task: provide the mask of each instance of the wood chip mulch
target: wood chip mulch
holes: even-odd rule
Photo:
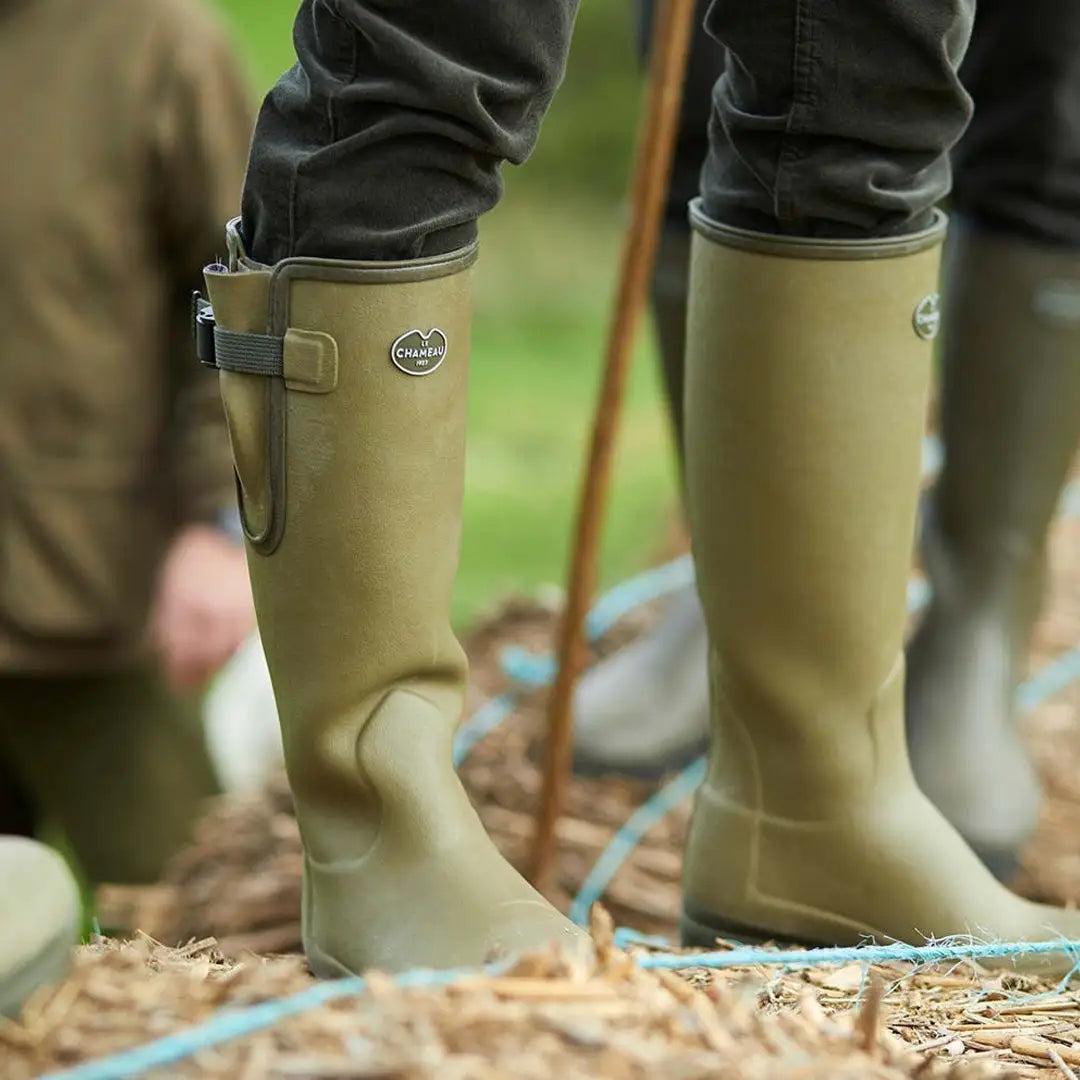
[[[898,966],[863,970],[859,965],[783,973],[765,968],[715,973],[696,968],[681,974],[644,971],[612,943],[610,920],[599,909],[594,920],[596,959],[571,961],[548,953],[526,957],[508,974],[471,977],[443,988],[399,989],[385,976],[372,975],[366,995],[341,999],[140,1075],[208,1080],[494,1080],[501,1077],[709,1080],[979,1080],[986,1077],[1071,1077],[1080,1060],[1080,994],[1054,994],[1050,986],[1014,975],[981,975],[968,965],[912,973]],[[0,1074],[7,1080],[25,1080],[196,1025],[227,1005],[231,1010],[272,1000],[312,985],[298,958],[227,959],[208,940],[174,951],[142,937],[126,945],[107,943],[83,948],[74,974],[60,987],[40,992],[26,1007],[21,1022],[0,1021]]]
[[[608,942],[591,969],[553,956],[528,957],[514,973],[443,988],[403,990],[376,976],[369,995],[321,1007],[251,1036],[148,1075],[246,1080],[272,1078],[561,1077],[783,1078],[1024,1076],[1080,1079],[1080,995],[1016,975],[986,975],[969,964],[913,972],[900,966],[865,971],[859,966],[791,972],[768,970],[670,975],[639,971]],[[300,847],[287,789],[280,779],[258,794],[219,800],[159,885],[144,889],[104,889],[99,899],[103,925],[145,932],[126,945],[108,941],[82,949],[72,978],[32,1000],[19,1023],[0,1021],[0,1078],[19,1080],[140,1043],[205,1020],[214,1010],[269,1000],[311,985],[300,958],[286,954],[299,948]],[[1026,731],[1048,795],[1039,829],[1025,853],[1018,890],[1055,903],[1080,899],[1080,686],[1072,685],[1027,717]],[[543,691],[524,694],[521,706],[498,731],[478,745],[462,772],[470,792],[499,847],[520,866],[526,857],[539,778]],[[605,901],[617,924],[674,937],[681,844],[689,807],[682,807],[656,826],[614,879]],[[613,779],[574,780],[560,831],[558,903],[567,904],[613,833],[656,786]],[[545,652],[550,646],[555,614],[550,603],[514,600],[470,636],[473,678],[471,709],[508,686],[497,656],[507,642]],[[1080,523],[1070,520],[1054,527],[1051,602],[1035,637],[1033,669],[1080,641]],[[656,605],[628,617],[596,650],[601,656],[641,631],[656,615]]]

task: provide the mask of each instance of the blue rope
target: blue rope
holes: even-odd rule
[[[920,966],[956,961],[1064,953],[1074,961],[1074,972],[1080,959],[1080,941],[1062,939],[1034,942],[981,942],[970,939],[947,939],[916,946],[900,943],[846,947],[779,950],[774,951],[753,947],[685,954],[663,953],[646,954],[635,958],[639,966],[646,970],[682,970],[699,967],[716,970],[735,967],[776,966],[796,968],[857,963],[868,965],[905,962]]]
[[[692,585],[694,581],[694,568],[691,556],[687,553],[659,566],[643,572],[614,587],[597,601],[585,619],[585,632],[588,640],[595,641],[602,637],[621,619],[635,608]]]
[[[497,727],[512,714],[518,703],[517,695],[507,692],[492,699],[483,706],[468,720],[461,725],[454,738],[453,759],[455,767],[459,767],[469,755],[478,742]]]
[[[617,948],[624,949],[636,945],[641,945],[662,950],[670,950],[672,946],[671,940],[658,935],[644,934],[632,928],[626,927],[617,927],[614,932],[614,942]]]
[[[1042,942],[978,942],[971,939],[951,939],[913,946],[900,943],[837,948],[774,950],[751,948],[685,954],[655,953],[635,956],[636,963],[644,970],[725,969],[729,968],[767,966],[793,968],[858,963],[866,965],[904,962],[917,965],[1018,956],[1064,953],[1076,961],[1080,958],[1080,942],[1062,939]],[[291,1017],[333,1001],[362,994],[367,980],[355,977],[321,984],[282,999],[240,1009],[222,1009],[200,1024],[133,1049],[124,1051],[62,1071],[43,1075],[38,1080],[128,1080],[154,1069],[173,1065],[201,1051],[261,1031]],[[418,970],[395,976],[393,981],[399,988],[438,987],[479,972],[470,968],[444,971]]]
[[[1017,689],[1017,703],[1022,712],[1030,712],[1080,678],[1080,646],[1075,646],[1053,660]]]
[[[666,814],[692,795],[704,778],[706,769],[705,760],[702,756],[687,766],[636,809],[607,845],[583,882],[569,910],[569,918],[580,926],[587,925],[591,905],[605,893],[611,880],[648,830],[662,819]]]
[[[586,638],[591,642],[603,637],[612,626],[633,609],[693,584],[693,562],[688,554],[669,562],[641,573],[617,585],[600,597],[587,616],[585,622]],[[459,767],[481,739],[494,730],[511,715],[518,702],[518,694],[511,691],[497,696],[483,706],[459,728],[454,741],[454,764]],[[511,676],[517,683],[529,688],[549,685],[554,680],[556,664],[550,654],[536,655],[516,646],[502,650],[500,658],[504,670],[510,669]]]
[[[362,994],[368,981],[361,977],[353,977],[319,984],[290,996],[241,1009],[221,1009],[201,1024],[137,1047],[68,1069],[40,1076],[37,1080],[124,1080],[141,1076],[150,1070],[175,1064],[201,1051],[273,1026],[286,1019],[333,1001]],[[444,971],[418,970],[399,975],[394,981],[400,987],[431,987],[445,985],[464,975],[477,972],[457,969]]]

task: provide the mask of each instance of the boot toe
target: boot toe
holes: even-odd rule
[[[586,945],[589,936],[564,917],[488,845],[478,843],[470,850],[447,851],[438,857],[385,861],[377,868],[369,863],[358,873],[356,867],[334,868],[307,863],[304,882],[305,948],[312,971],[320,977],[336,977],[374,969],[394,971],[480,967],[490,961],[546,947],[565,946],[575,950]]]

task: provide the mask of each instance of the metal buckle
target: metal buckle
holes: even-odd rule
[[[196,290],[192,297],[192,314],[193,332],[196,354],[200,362],[205,366],[215,369],[219,367],[216,358],[214,331],[216,324],[212,305]]]

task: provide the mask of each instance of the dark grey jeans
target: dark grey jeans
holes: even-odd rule
[[[535,144],[542,119],[564,71],[578,0],[303,0],[293,27],[298,63],[281,78],[265,100],[257,121],[243,197],[244,234],[252,255],[267,263],[293,255],[351,258],[404,259],[454,250],[475,238],[477,217],[494,206],[501,195],[501,163],[524,161]]]
[[[978,0],[974,31],[960,73],[961,82],[974,99],[974,117],[952,154],[953,180],[952,209],[988,229],[1039,243],[1080,248],[1080,5],[1073,0]],[[666,214],[671,228],[689,230],[685,206],[699,191],[702,165],[709,151],[707,134],[712,90],[724,68],[724,50],[699,27],[688,60],[684,95]],[[653,0],[638,0],[638,23],[641,58],[645,60],[653,14]],[[703,22],[710,0],[699,0],[699,23]]]
[[[298,63],[271,91],[259,116],[243,200],[244,230],[255,258],[270,262],[298,254],[350,258],[407,258],[454,249],[473,237],[478,216],[498,202],[502,161],[521,162],[528,156],[565,65],[577,0],[303,0],[294,28]],[[949,153],[970,119],[971,102],[957,75],[971,29],[976,0],[713,0],[706,27],[727,48],[726,72],[714,91],[709,153],[701,187],[708,212],[722,221],[802,235],[884,235],[918,229],[949,188]]]

